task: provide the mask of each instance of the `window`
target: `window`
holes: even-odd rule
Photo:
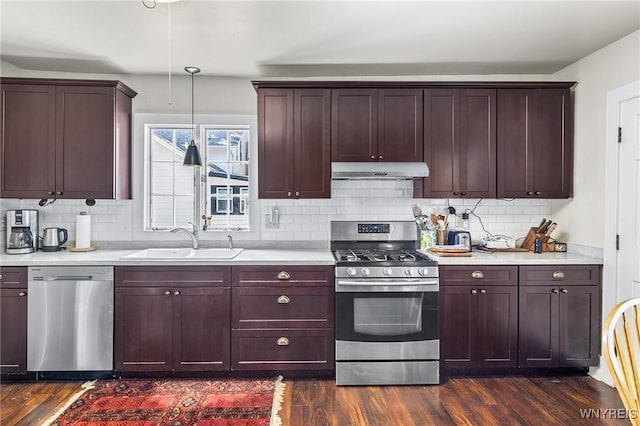
[[[143,230],[163,230],[185,225],[196,220],[196,224],[202,224],[201,217],[206,216],[211,218],[208,230],[249,230],[249,213],[250,127],[249,125],[201,125],[198,133],[201,138],[196,138],[204,166],[196,169],[182,166],[185,151],[192,137],[191,125],[144,124],[146,157],[145,172],[145,220],[143,226]]]

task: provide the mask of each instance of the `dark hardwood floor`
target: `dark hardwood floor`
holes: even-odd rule
[[[587,376],[547,376],[525,377],[503,376],[499,377],[460,377],[444,379],[443,384],[435,386],[337,387],[333,379],[305,379],[285,380],[284,402],[280,414],[285,426],[334,426],[448,425],[629,425],[629,420],[612,419],[610,414],[600,416],[605,418],[586,420],[581,417],[581,410],[618,409],[624,408],[615,389]],[[33,382],[29,383],[0,383],[0,425],[39,425],[58,410],[80,388],[81,382]]]

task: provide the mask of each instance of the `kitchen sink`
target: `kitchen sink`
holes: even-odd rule
[[[232,249],[224,248],[206,248],[202,249],[182,248],[151,248],[143,250],[121,257],[121,260],[166,260],[201,261],[221,259],[232,259],[242,252],[244,248],[236,248]]]

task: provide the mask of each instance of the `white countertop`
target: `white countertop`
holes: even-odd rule
[[[186,266],[193,265],[231,266],[236,265],[334,265],[335,261],[331,252],[327,249],[298,249],[294,250],[272,249],[245,249],[233,259],[212,259],[200,261],[174,259],[170,260],[123,260],[122,257],[141,250],[98,249],[92,252],[71,252],[64,250],[57,252],[39,252],[23,255],[8,255],[4,252],[0,259],[0,266],[46,266],[105,265],[131,266],[138,265],[182,265]]]
[[[545,252],[538,254],[531,252],[503,252],[489,253],[477,251],[473,251],[471,257],[441,257],[435,256],[421,249],[420,251],[435,260],[441,265],[528,265],[563,264],[567,265],[592,264],[603,265],[603,259],[599,258],[586,256],[575,253]]]

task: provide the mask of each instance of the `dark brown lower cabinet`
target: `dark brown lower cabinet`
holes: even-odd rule
[[[262,370],[281,371],[304,370],[333,370],[335,365],[334,344],[334,293],[333,284],[334,266],[244,266],[232,268],[232,343],[231,347],[232,361],[231,370]]]
[[[600,349],[601,292],[599,267],[591,265],[580,266],[573,265],[559,267],[537,266],[520,267],[520,298],[519,314],[520,326],[519,349],[519,366],[528,368],[545,367],[585,367],[598,365]]]
[[[0,272],[0,375],[13,375],[26,374],[27,368],[27,267],[1,267]]]
[[[441,345],[440,364],[442,368],[517,367],[517,299],[518,295],[517,280],[517,267],[469,266],[442,266],[440,270],[440,327]]]
[[[179,267],[124,267],[116,268],[115,369],[126,372],[156,372],[221,371],[230,369],[230,268],[206,267],[183,268]]]

